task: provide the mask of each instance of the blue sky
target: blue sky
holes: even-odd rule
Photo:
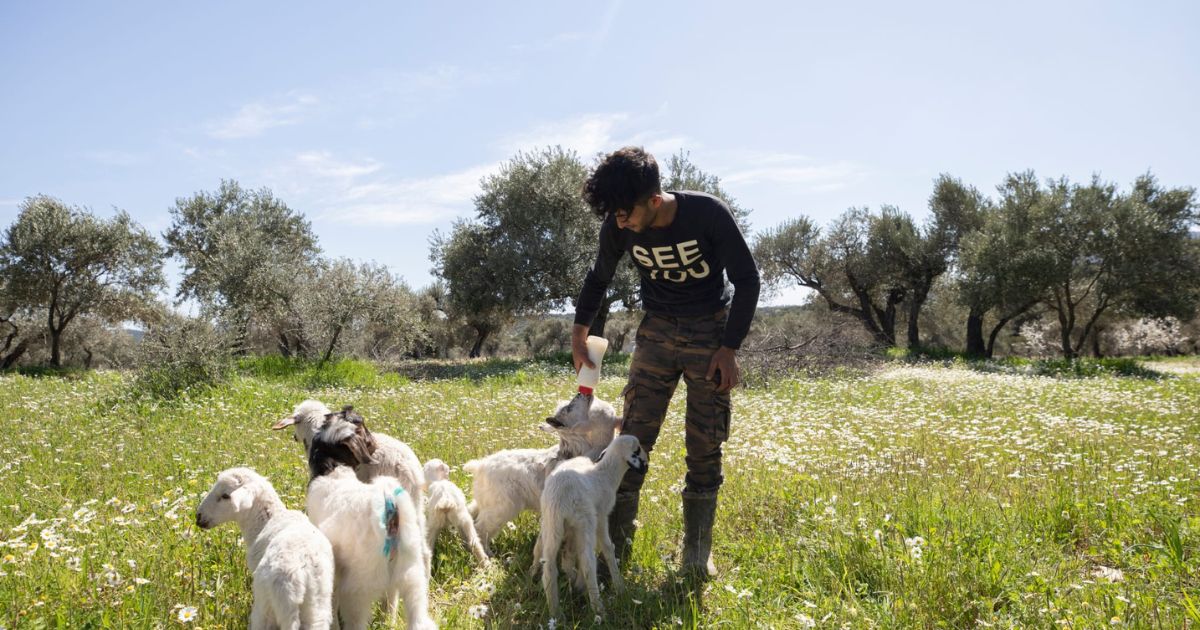
[[[1041,175],[1084,179],[1095,173],[1125,185],[1149,169],[1168,185],[1200,186],[1200,4],[1192,2],[819,3],[817,2],[516,2],[510,3],[316,2],[6,2],[0,8],[0,224],[11,224],[24,197],[45,193],[105,215],[122,208],[155,233],[165,231],[174,199],[217,188],[222,177],[271,190],[310,219],[326,255],[383,262],[416,288],[429,283],[428,236],[471,212],[480,179],[518,151],[559,143],[586,156],[637,143],[664,157],[683,148],[700,168],[717,175],[760,230],[802,213],[824,224],[851,206],[893,205],[923,216],[934,176],[946,171],[990,193],[1006,172],[1033,168]],[[795,302],[800,294],[786,291],[775,303]]]

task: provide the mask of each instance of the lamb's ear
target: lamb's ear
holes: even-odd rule
[[[230,500],[236,512],[241,512],[250,509],[253,503],[253,493],[243,485],[229,494]]]
[[[273,424],[271,428],[273,430],[279,430],[295,424],[296,420],[295,416],[290,416],[282,419]]]

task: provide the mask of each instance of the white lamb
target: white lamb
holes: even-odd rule
[[[481,565],[488,565],[488,557],[480,542],[472,520],[468,512],[464,494],[455,484],[448,479],[450,467],[440,459],[433,459],[426,462],[424,472],[428,485],[428,492],[426,504],[426,534],[427,546],[432,550],[441,530],[453,524],[456,526],[463,540]]]
[[[249,626],[253,630],[269,628],[298,629],[328,629],[333,619],[331,598],[334,586],[335,563],[333,551],[329,541],[302,512],[287,509],[269,481],[249,468],[231,468],[220,473],[215,484],[200,504],[196,517],[197,525],[205,530],[233,520],[239,525],[246,545],[248,567],[252,574],[253,601]]]
[[[514,449],[504,450],[466,463],[463,468],[474,476],[472,501],[468,508],[475,520],[475,527],[485,549],[491,554],[491,541],[502,528],[525,510],[539,511],[541,493],[547,475],[558,463],[579,455],[595,459],[611,441],[621,424],[612,405],[591,395],[579,394],[571,400],[559,404],[554,416],[546,419],[541,429],[559,435],[560,444],[544,449]]]
[[[421,463],[411,448],[403,442],[381,433],[372,432],[377,447],[372,461],[355,466],[355,471],[362,482],[369,482],[377,476],[389,476],[397,479],[405,490],[416,511],[420,529],[425,532],[423,497],[425,479]],[[294,439],[303,443],[308,455],[314,435],[324,427],[333,412],[320,401],[310,399],[302,402],[294,408],[293,414],[278,421],[272,427],[273,431],[292,426]],[[427,549],[423,554],[427,576],[430,568],[431,551]]]
[[[576,457],[560,464],[547,478],[541,500],[540,532],[534,551],[535,562],[540,563],[543,574],[542,582],[547,598],[550,615],[556,618],[559,614],[558,579],[557,559],[561,548],[564,553],[574,552],[578,554],[573,563],[574,567],[581,572],[592,610],[603,615],[604,609],[599,597],[596,552],[602,553],[609,569],[613,591],[618,593],[623,587],[614,547],[608,531],[608,516],[614,507],[616,490],[626,471],[630,469],[644,473],[648,465],[647,457],[636,436],[624,435],[616,437],[597,463],[586,457]]]
[[[336,562],[334,603],[345,627],[354,630],[365,629],[370,621],[373,603],[384,598],[389,614],[389,624],[394,625],[398,597],[403,599],[408,629],[437,628],[428,611],[428,580],[423,561],[425,544],[412,503],[401,497],[406,491],[395,478],[384,476],[375,477],[370,483],[362,483],[354,473],[353,467],[370,462],[376,449],[375,440],[360,416],[347,407],[331,417],[325,426],[312,437],[309,464],[311,477],[308,488],[307,509],[309,517],[330,540]]]

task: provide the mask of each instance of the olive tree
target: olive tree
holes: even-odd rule
[[[226,320],[244,338],[252,321],[265,321],[277,337],[280,350],[286,355],[306,352],[306,344],[296,318],[298,313],[295,302],[300,286],[315,273],[319,250],[309,222],[266,189],[252,191],[244,189],[235,181],[223,181],[216,192],[197,192],[191,198],[179,198],[171,210],[172,224],[164,235],[170,253],[183,262],[183,276],[177,291],[178,300],[194,299],[209,312]]]
[[[831,311],[849,315],[857,319],[880,345],[894,346],[897,309],[908,293],[901,270],[890,259],[887,232],[902,229],[905,218],[895,208],[885,207],[878,215],[864,208],[852,208],[836,219],[825,233],[807,217],[791,219],[761,233],[755,241],[754,252],[765,281],[772,286],[795,285],[812,289]]]
[[[153,236],[122,211],[107,219],[98,217],[85,208],[72,207],[48,195],[28,198],[22,205],[17,219],[5,232],[0,244],[0,278],[4,278],[4,294],[10,308],[31,310],[44,320],[52,366],[62,366],[61,346],[64,332],[79,316],[91,314],[110,322],[134,319],[155,301],[155,291],[164,284],[162,269],[162,248]],[[5,320],[11,326],[13,320],[10,314]],[[19,347],[6,350],[10,355]]]

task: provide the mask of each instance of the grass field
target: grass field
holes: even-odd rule
[[[565,597],[557,627],[664,628],[1186,627],[1200,625],[1200,370],[1196,361],[1175,361],[1127,377],[1095,369],[1090,376],[1047,376],[1025,366],[893,362],[868,373],[780,380],[737,392],[715,543],[720,578],[697,587],[677,577],[683,459],[682,396],[677,396],[652,462],[625,594],[605,594],[610,614],[597,624],[582,596]],[[358,407],[372,428],[407,441],[422,459],[440,457],[456,468],[452,478],[469,493],[470,479],[459,468],[464,461],[504,448],[547,446],[552,438],[536,426],[574,386],[566,367],[545,363],[511,362],[424,366],[413,379],[350,362],[322,371],[268,362],[247,365],[226,385],[170,403],[128,403],[129,378],[113,372],[47,376],[0,375],[0,628],[67,628],[244,627],[250,607],[249,578],[236,525],[201,532],[194,524],[194,509],[221,469],[248,464],[271,480],[289,507],[302,507],[306,473],[300,445],[267,427],[305,397]],[[525,578],[536,531],[536,519],[527,513],[496,541],[501,561],[485,572],[474,569],[469,553],[449,535],[438,545],[431,595],[434,616],[444,628],[548,627],[541,585]],[[596,393],[612,401],[624,383],[617,363]]]

